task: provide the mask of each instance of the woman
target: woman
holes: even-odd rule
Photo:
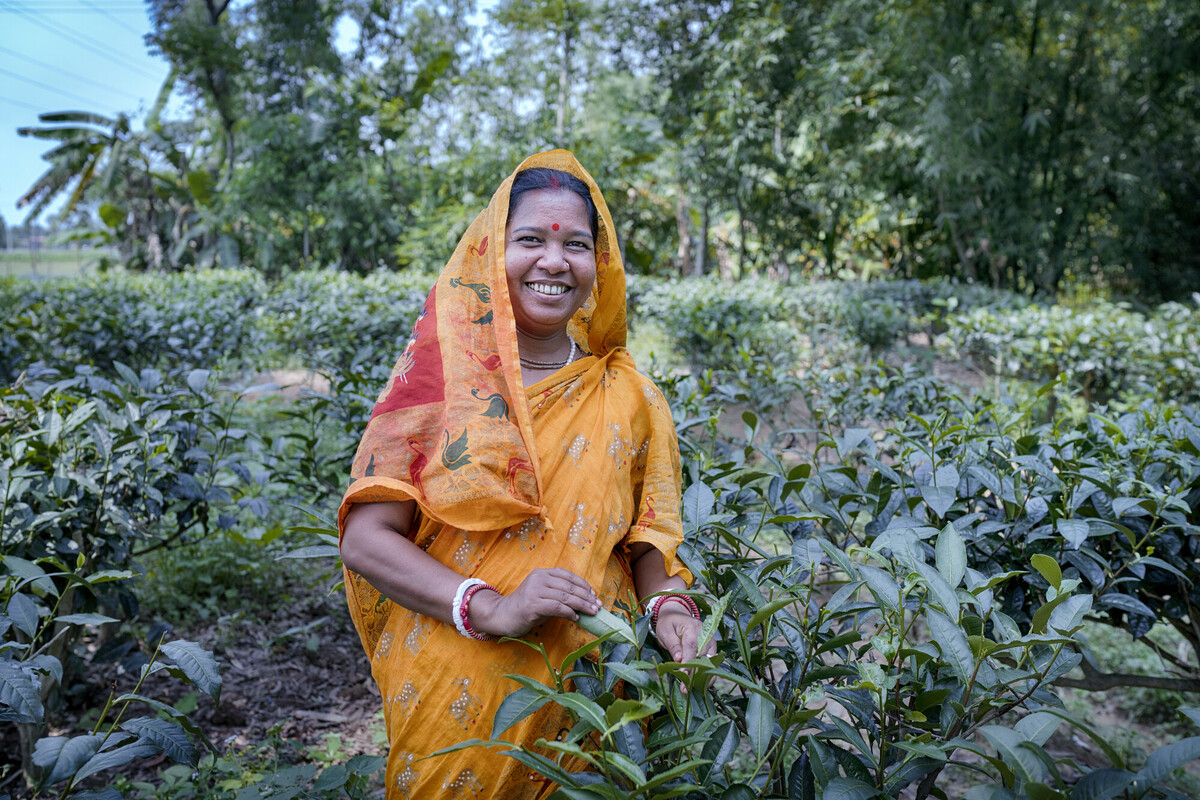
[[[555,665],[589,638],[575,623],[580,615],[654,596],[655,635],[676,661],[694,657],[700,622],[690,599],[661,594],[686,587],[692,578],[674,553],[681,540],[679,454],[670,412],[655,385],[637,372],[625,348],[625,280],[611,220],[599,189],[570,153],[556,151],[531,157],[498,188],[487,209],[475,219],[434,286],[362,438],[339,517],[350,609],[384,699],[389,748],[386,782],[389,798],[473,797],[532,798],[547,795],[553,787],[511,758],[480,747],[424,761],[423,756],[471,737],[489,738],[493,716],[502,699],[519,687],[504,675],[519,674],[550,682],[542,656],[523,643],[498,641],[505,636],[541,642]],[[555,737],[572,725],[564,710],[551,703],[505,732],[504,739],[530,744]]]

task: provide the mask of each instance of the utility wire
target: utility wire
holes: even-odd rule
[[[44,109],[29,103],[19,100],[0,95],[0,101],[9,103],[10,104],[26,108],[38,113],[43,113]]]
[[[122,90],[77,74],[40,60],[0,46],[0,53],[8,54],[46,69],[59,73],[79,82],[88,84],[106,91],[124,94],[128,97],[134,96]]]
[[[14,10],[35,11],[43,11],[81,13],[79,3],[85,0],[75,0],[71,2],[67,0],[44,0],[42,2],[31,5],[23,5],[15,2],[9,4]],[[97,11],[122,13],[143,12],[146,7],[141,3],[122,3],[117,0],[109,0],[102,5],[89,4]]]
[[[54,26],[47,23],[30,13],[14,6],[4,0],[0,0],[6,4],[0,9],[9,8],[50,32],[63,37],[114,63],[153,79],[159,77],[130,61],[124,60],[100,49],[83,37],[62,26]]]
[[[99,7],[89,0],[80,0],[84,5],[101,13],[108,17],[114,22],[120,26],[140,37],[144,35],[146,31],[140,31],[127,23],[119,19],[111,13]]]
[[[61,6],[39,6],[32,9],[28,7],[16,6],[0,8],[0,13],[7,12],[29,12],[61,14],[91,14],[95,12],[83,9],[76,5],[65,5]],[[96,7],[95,11],[106,14],[142,14],[145,9],[135,6],[127,6],[125,7],[114,7],[108,8]]]
[[[53,86],[21,75],[2,68],[0,68],[0,74],[4,74],[25,82],[40,88],[63,95],[77,101],[90,105],[94,105],[96,100],[85,98],[62,89],[57,88]]]

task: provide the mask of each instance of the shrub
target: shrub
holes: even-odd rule
[[[1046,383],[1059,380],[1081,394],[1089,407],[1118,398],[1136,402],[1145,397],[1192,403],[1200,402],[1200,310],[1177,303],[1166,304],[1148,316],[1108,303],[1096,303],[1086,309],[1032,306],[1016,311],[999,311],[982,308],[951,318],[942,346],[952,354],[971,357],[995,374]]]
[[[175,384],[149,368],[139,374],[117,364],[118,380],[109,380],[82,366],[72,378],[34,369],[19,382],[0,388],[0,553],[3,557],[3,647],[0,651],[0,715],[21,725],[24,768],[43,767],[47,785],[129,762],[129,758],[163,751],[177,760],[193,759],[184,721],[153,720],[134,728],[124,717],[124,708],[134,701],[159,708],[142,696],[115,699],[122,710],[103,735],[34,741],[46,720],[46,704],[57,684],[69,687],[74,678],[74,644],[87,627],[118,622],[98,612],[116,608],[135,609],[128,584],[137,554],[234,521],[222,510],[234,502],[243,467],[230,453],[230,444],[246,434],[230,426],[228,410],[208,392],[209,372],[197,369]],[[192,644],[150,642],[153,651],[175,660],[175,671],[215,697],[220,681],[210,656]],[[143,669],[142,678],[162,668],[153,658]],[[156,750],[141,740],[158,741]]]
[[[386,360],[388,368],[400,354],[411,331],[413,323],[433,284],[435,275],[413,271],[400,273],[376,272],[364,277],[331,270],[296,272],[287,276],[273,292],[268,312],[263,315],[262,324],[271,345],[282,359],[299,356],[303,366],[330,367],[341,370]]]
[[[7,280],[0,284],[0,298],[10,311],[0,326],[0,380],[10,381],[34,362],[68,371],[79,365],[92,365],[109,375],[118,361],[136,370],[155,368],[173,374],[199,368],[214,368],[230,361],[253,360],[259,349],[256,318],[265,298],[266,285],[257,272],[210,270],[168,275],[126,275],[109,273],[90,277],[41,281]]]

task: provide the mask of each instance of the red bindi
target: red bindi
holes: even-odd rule
[[[552,230],[556,231],[559,230],[559,226],[560,227],[558,223],[553,223],[552,226]]]

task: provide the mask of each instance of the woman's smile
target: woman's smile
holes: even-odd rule
[[[538,282],[534,283],[526,283],[527,286],[537,293],[551,296],[563,294],[569,290],[569,287],[559,284],[552,284]]]

